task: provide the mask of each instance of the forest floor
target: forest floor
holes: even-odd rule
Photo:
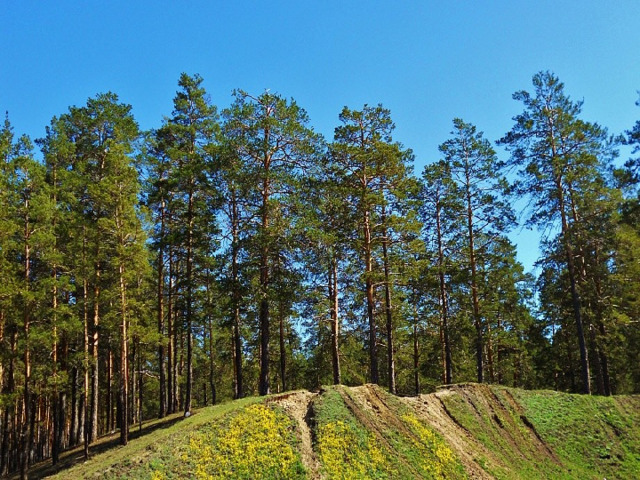
[[[82,447],[65,452],[56,468],[45,462],[32,468],[29,478],[104,478],[109,479],[142,478],[157,480],[175,478],[306,478],[310,479],[349,478],[413,479],[417,478],[524,479],[546,478],[569,479],[635,479],[640,468],[640,396],[597,397],[473,384],[462,384],[439,388],[435,393],[411,397],[397,397],[374,385],[325,387],[319,392],[297,391],[260,398],[254,397],[197,410],[192,417],[184,419],[179,415],[144,423],[141,429],[132,427],[129,445],[119,447],[117,433],[100,439],[91,449],[89,461],[84,461]]]
[[[54,475],[59,472],[63,472],[74,466],[85,462],[83,445],[67,450],[61,453],[59,462],[53,466],[51,460],[42,461],[32,466],[29,471],[29,477],[34,479],[45,478]],[[143,421],[141,426],[136,425],[131,427],[129,436],[130,442],[140,438],[151,441],[153,437],[152,432],[161,429],[165,429],[185,419],[182,413],[177,413],[158,419]],[[118,431],[99,437],[96,442],[92,443],[89,448],[89,456],[94,457],[120,447],[120,435]],[[12,480],[18,480],[20,475],[16,473],[8,478]]]

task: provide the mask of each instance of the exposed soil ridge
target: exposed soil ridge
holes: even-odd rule
[[[321,478],[320,471],[320,464],[313,448],[313,401],[319,394],[306,391],[298,391],[289,393],[270,399],[284,409],[287,414],[297,422],[301,443],[300,451],[302,461],[304,465],[309,473],[309,478],[315,480]]]

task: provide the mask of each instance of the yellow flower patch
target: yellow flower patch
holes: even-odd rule
[[[298,478],[304,474],[300,461],[289,442],[292,437],[288,430],[290,422],[286,416],[278,413],[263,405],[255,404],[242,410],[227,422],[217,422],[207,431],[190,434],[188,450],[184,455],[195,468],[195,476],[198,480],[233,479],[269,479]]]
[[[377,445],[375,437],[371,434],[364,439],[358,437],[356,430],[353,426],[341,421],[334,421],[319,428],[318,443],[319,456],[327,478],[348,479],[377,478],[386,478],[387,463],[383,452]]]
[[[420,453],[420,466],[428,478],[440,479],[447,478],[460,478],[464,477],[464,473],[459,469],[459,463],[452,450],[435,433],[416,418],[415,416],[409,414],[402,416],[403,421],[407,423],[413,432],[419,439],[411,439],[414,446]]]

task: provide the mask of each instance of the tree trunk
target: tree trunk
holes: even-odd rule
[[[114,416],[113,412],[114,408],[113,388],[114,366],[114,360],[111,346],[109,343],[107,356],[106,383],[107,389],[105,399],[106,421],[106,430],[110,433],[114,431]]]
[[[99,353],[98,344],[99,340],[100,302],[100,282],[101,272],[99,264],[95,264],[95,283],[93,291],[94,308],[93,315],[93,328],[92,351],[93,359],[92,382],[92,395],[90,423],[89,443],[93,443],[98,437],[98,417],[99,395]],[[97,249],[95,258],[98,258],[99,249]]]
[[[193,332],[193,257],[194,240],[193,238],[194,220],[194,204],[193,191],[190,191],[188,202],[188,227],[187,250],[186,279],[187,285],[186,303],[187,349],[187,369],[186,392],[184,407],[184,415],[189,416],[191,411],[193,380],[192,352]]]
[[[69,429],[69,446],[76,446],[79,442],[77,435],[79,420],[78,408],[79,404],[78,389],[78,369],[74,367],[71,374],[71,415]]]
[[[164,347],[164,286],[164,257],[163,244],[164,240],[165,206],[164,199],[161,203],[160,224],[160,241],[158,249],[157,270],[157,322],[159,337],[158,348],[159,386],[159,418],[163,418],[167,412],[167,385],[165,373],[164,356],[165,358]]]
[[[474,324],[476,331],[476,357],[477,379],[478,383],[484,382],[483,347],[483,330],[478,295],[476,254],[475,249],[475,235],[473,227],[473,216],[470,186],[470,180],[468,172],[466,170],[466,189],[467,211],[468,244],[469,250],[469,259],[471,271],[471,287]]]
[[[211,401],[212,405],[216,403],[215,372],[214,351],[214,340],[213,342],[214,325],[212,315],[208,314],[207,316],[208,320],[208,333],[209,367],[209,381],[211,392]],[[211,281],[210,274],[208,274],[206,287],[207,291],[207,301],[210,307],[212,305],[212,301],[210,291]],[[205,399],[204,404],[207,405],[206,392],[206,382],[205,384]]]
[[[285,337],[284,318],[285,320],[284,306],[281,301],[279,315],[279,338],[280,360],[280,371],[282,390],[283,392],[287,391],[286,374],[286,358]]]
[[[52,273],[53,288],[52,289],[52,331],[53,341],[51,350],[54,386],[51,399],[53,410],[53,434],[52,457],[52,464],[55,465],[59,462],[59,456],[61,449],[62,430],[63,426],[60,422],[62,416],[61,407],[59,403],[57,380],[57,352],[58,348],[57,343],[57,289],[56,282],[57,276],[55,266]]]
[[[389,242],[388,235],[388,230],[386,226],[386,211],[383,204],[382,211],[383,237],[382,243],[383,253],[383,261],[385,288],[385,307],[386,325],[387,347],[388,371],[388,385],[390,393],[396,394],[396,380],[394,346],[394,332],[392,318],[391,289],[389,266],[388,251]]]
[[[23,277],[24,283],[23,310],[24,360],[24,389],[23,393],[24,423],[21,434],[20,477],[25,480],[28,478],[29,456],[30,456],[32,435],[31,425],[32,411],[32,401],[30,388],[31,374],[30,329],[30,315],[31,307],[28,297],[30,289],[31,253],[29,241],[30,237],[30,223],[28,213],[25,213],[24,224],[24,273]],[[29,201],[25,199],[25,212],[29,212]]]
[[[217,398],[216,399],[215,375],[214,350],[213,333],[213,321],[210,314],[209,316],[209,336],[209,377],[209,384],[211,391],[211,404],[215,405]],[[205,406],[207,403],[205,399]]]
[[[266,171],[265,178],[263,182],[262,199],[261,228],[262,237],[263,235],[260,257],[260,293],[261,297],[259,311],[260,333],[260,362],[259,395],[266,395],[270,393],[269,369],[269,351],[270,329],[268,290],[270,281],[269,262],[269,250],[266,237],[268,232],[270,219],[268,208],[269,196],[270,188],[268,174],[268,158],[265,162]]]
[[[594,281],[597,300],[597,305],[595,309],[597,327],[599,336],[596,340],[601,369],[603,393],[606,397],[612,395],[611,384],[609,369],[609,363],[606,346],[606,340],[607,334],[603,318],[604,317],[602,304],[604,300],[604,294],[601,280],[597,272],[594,275]],[[594,254],[594,260],[597,267],[600,263],[600,259],[599,248],[596,246]]]
[[[581,364],[582,390],[586,395],[591,393],[589,360],[583,325],[581,309],[581,301],[577,286],[576,269],[574,261],[574,254],[569,236],[570,232],[566,209],[565,194],[563,186],[563,172],[556,172],[554,179],[558,204],[558,208],[561,218],[561,233],[567,261],[567,265],[571,288],[571,294],[580,352]],[[552,160],[555,161],[558,157],[553,121],[550,117],[549,120],[549,131],[551,139],[551,148]]]
[[[562,230],[562,234],[567,263],[569,277],[570,281],[572,302],[579,344],[581,364],[582,390],[583,394],[590,394],[591,390],[589,360],[583,325],[581,310],[581,300],[577,289],[576,270],[573,251],[569,237],[569,227],[566,215],[564,201],[564,193],[559,176],[556,181],[560,213],[561,213]]]
[[[331,345],[332,359],[333,381],[335,385],[341,384],[340,356],[339,355],[339,340],[340,330],[338,294],[337,269],[337,260],[334,253],[330,261],[328,286],[330,306],[331,326]]]
[[[167,413],[171,414],[176,412],[175,387],[175,348],[175,328],[173,320],[173,252],[169,248],[169,266],[167,292],[167,334],[168,338],[167,347],[167,388],[168,398]]]
[[[143,395],[144,381],[144,377],[142,373],[142,356],[140,350],[140,341],[138,337],[137,341],[138,349],[138,369],[137,367],[138,375],[138,404],[137,408],[138,414],[138,421],[139,433],[142,429],[143,411]]]
[[[417,314],[413,327],[413,362],[414,384],[414,393],[416,396],[420,394],[419,363],[419,348],[418,329]]]
[[[16,434],[15,423],[15,401],[6,405],[3,417],[3,424],[2,441],[0,455],[0,475],[6,475],[11,469],[11,463],[10,459],[12,439]],[[8,329],[10,341],[10,351],[9,364],[7,368],[6,377],[7,378],[6,385],[3,391],[7,396],[12,395],[15,391],[15,364],[17,345],[17,329],[15,325],[11,325]]]
[[[129,381],[128,358],[128,333],[126,299],[126,289],[124,275],[124,264],[121,262],[119,267],[120,299],[121,333],[120,358],[120,401],[121,405],[120,414],[120,445],[127,445],[128,441],[128,428],[129,424],[128,405],[129,399],[128,395]]]
[[[441,337],[443,352],[443,382],[448,385],[452,383],[452,366],[451,349],[449,339],[447,283],[446,285],[444,250],[442,238],[441,211],[442,207],[439,198],[436,201],[436,231],[438,247],[438,263],[440,295],[441,317]]]
[[[243,389],[242,363],[243,359],[242,350],[242,340],[240,332],[240,293],[238,260],[239,248],[239,217],[236,193],[232,188],[231,196],[232,202],[231,222],[232,228],[232,291],[231,295],[232,299],[232,326],[233,360],[234,374],[233,387],[234,399],[242,398],[244,394]]]
[[[367,317],[369,325],[369,338],[370,368],[371,382],[375,384],[379,384],[377,341],[375,317],[374,288],[372,274],[373,276],[372,241],[371,235],[370,214],[368,210],[365,214],[363,228],[365,259],[365,285],[367,304]]]

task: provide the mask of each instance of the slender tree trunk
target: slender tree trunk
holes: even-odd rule
[[[234,379],[233,383],[235,400],[244,396],[243,389],[242,362],[243,362],[242,347],[242,340],[240,332],[240,293],[238,260],[239,248],[239,217],[236,193],[233,189],[231,193],[232,205],[231,219],[232,231],[232,312],[233,317],[232,322],[232,331]]]
[[[570,281],[572,302],[579,344],[581,364],[582,380],[582,392],[585,394],[591,394],[591,387],[589,361],[583,326],[581,307],[581,301],[577,286],[576,271],[573,249],[569,237],[569,226],[565,210],[564,197],[564,193],[561,182],[561,178],[557,176],[556,183],[558,196],[559,208],[561,214],[562,230],[562,236],[567,262],[568,272]]]
[[[260,337],[261,341],[260,346],[260,371],[259,394],[262,395],[267,395],[270,393],[269,370],[269,342],[270,338],[269,325],[269,306],[267,297],[260,300],[259,320],[260,318]]]
[[[417,312],[416,313],[416,317],[413,326],[413,362],[414,384],[414,394],[419,396],[420,392],[419,365],[419,346]]]
[[[609,396],[615,394],[612,390],[609,369],[609,363],[608,356],[603,346],[600,346],[599,349],[600,361],[602,370],[603,384],[604,390],[603,392],[605,396]],[[607,333],[604,325],[601,320],[598,325],[599,333],[602,338],[606,338]]]
[[[207,316],[208,320],[208,333],[209,367],[209,381],[211,392],[211,401],[212,405],[216,403],[215,372],[214,351],[214,342],[213,338],[214,330],[214,325],[212,315],[208,314]],[[207,292],[207,301],[210,307],[212,306],[211,291],[210,293],[211,284],[210,271],[207,275],[207,282],[206,286]],[[206,382],[205,384],[205,399],[204,404],[207,405],[206,392]]]
[[[186,304],[187,348],[187,367],[186,396],[184,406],[184,415],[188,417],[191,413],[193,378],[192,353],[193,331],[193,271],[194,225],[194,208],[193,187],[192,185],[189,193],[188,206],[188,227],[187,250],[186,277],[187,285]]]
[[[598,346],[596,331],[592,324],[589,330],[589,334],[590,346],[595,355],[590,358],[592,359],[591,366],[591,371],[594,377],[595,382],[595,393],[599,395],[604,395],[604,381],[602,367],[600,360],[601,360],[599,345]]]
[[[210,314],[209,316],[208,324],[209,330],[208,334],[209,346],[209,384],[211,391],[211,404],[215,405],[217,398],[216,399],[215,374],[214,350],[213,333],[213,321]],[[207,403],[205,399],[205,406]]]
[[[52,457],[52,465],[58,464],[61,448],[62,431],[63,426],[60,422],[62,415],[59,404],[57,382],[57,362],[58,364],[57,353],[58,348],[57,343],[57,284],[56,286],[57,277],[56,268],[54,267],[52,273],[53,288],[52,289],[52,331],[53,341],[51,349],[52,361],[54,384],[54,388],[52,394],[53,418],[53,434]]]
[[[267,236],[270,220],[268,208],[270,187],[269,183],[268,170],[269,160],[265,158],[266,174],[263,182],[262,199],[261,228],[262,238],[262,243],[260,255],[260,295],[261,295],[259,312],[260,332],[260,367],[259,390],[259,395],[265,395],[270,394],[269,367],[270,316],[269,311],[268,291],[270,282],[269,259],[269,247],[267,241]]]
[[[471,198],[470,181],[468,170],[465,168],[466,180],[467,222],[468,234],[469,259],[471,271],[471,288],[474,323],[476,331],[476,358],[477,380],[480,384],[484,381],[483,348],[483,329],[479,303],[477,279],[477,267],[475,247],[475,234],[473,224],[473,214]],[[466,160],[468,165],[468,157]]]
[[[180,389],[179,380],[181,372],[184,352],[183,345],[183,329],[179,327],[177,308],[174,308],[173,315],[174,334],[173,337],[173,369],[172,373],[173,377],[173,390],[174,412],[176,412],[181,409],[180,396]]]
[[[333,381],[335,385],[341,384],[341,373],[340,366],[339,345],[340,325],[339,314],[338,291],[337,272],[337,260],[334,253],[330,260],[328,285],[330,306],[331,326],[331,345],[332,359]]]
[[[595,309],[597,328],[599,337],[596,341],[602,374],[603,394],[607,396],[612,395],[611,384],[609,369],[609,362],[606,347],[606,342],[607,334],[603,318],[603,309],[602,304],[604,300],[604,294],[601,280],[597,272],[594,275],[594,282],[597,299],[597,305]],[[594,253],[594,259],[596,266],[600,265],[600,252],[597,246]]]
[[[52,358],[54,385],[52,396],[53,414],[53,431],[52,462],[54,465],[58,463],[60,453],[63,447],[63,443],[65,424],[65,392],[58,392],[57,352],[58,350],[58,327],[57,323],[58,307],[58,290],[57,286],[58,268],[55,262],[52,266],[51,277],[53,285],[51,294],[53,342],[52,343]],[[55,163],[52,166],[52,183],[53,187],[52,204],[57,207],[57,167]],[[57,218],[55,213],[52,219],[52,231],[55,233],[57,229]],[[57,235],[54,241],[54,251],[57,252]]]
[[[113,352],[109,341],[107,358],[106,381],[107,390],[105,400],[106,422],[106,428],[109,433],[114,432],[114,412],[113,414],[114,407],[113,388],[114,366]]]
[[[175,379],[174,375],[175,355],[174,343],[175,341],[175,329],[173,319],[173,256],[171,248],[169,251],[169,267],[167,291],[167,334],[168,338],[167,345],[167,388],[168,398],[167,413],[171,414],[176,412],[175,397]]]
[[[372,237],[371,239],[370,211],[366,211],[364,219],[363,230],[365,258],[365,285],[367,304],[367,316],[369,324],[369,340],[370,368],[371,382],[375,384],[379,384],[377,341],[375,317],[374,289],[373,280]]]
[[[138,414],[138,419],[139,433],[142,429],[143,411],[143,395],[144,381],[144,377],[142,373],[142,353],[140,350],[140,341],[138,337],[137,342],[139,354],[138,355],[138,369],[137,367],[138,375],[138,404],[137,408]]]
[[[502,347],[499,339],[496,343],[496,372],[497,382],[500,386],[503,382],[503,377],[502,354]],[[498,307],[498,311],[496,314],[497,330],[498,339],[503,329],[501,319],[500,307]]]
[[[127,420],[128,425],[133,425],[138,422],[137,399],[137,383],[136,360],[138,356],[138,350],[139,344],[136,339],[132,343],[131,348],[127,362],[129,366],[128,373],[129,380],[128,393],[128,397],[129,401],[127,406],[128,413]]]
[[[65,433],[66,419],[67,403],[67,396],[65,391],[59,392],[57,399],[58,401],[57,421],[58,425],[57,432],[57,437],[55,440],[54,444],[57,444],[57,448],[59,453],[63,451],[65,447],[66,442]]]
[[[100,288],[101,272],[100,265],[96,262],[95,269],[95,282],[93,292],[94,307],[93,316],[93,325],[92,352],[93,358],[92,381],[92,395],[89,438],[89,443],[93,443],[98,438],[98,417],[99,395],[99,333],[100,311]],[[99,247],[97,249],[95,258],[99,259]]]
[[[388,385],[390,393],[396,394],[396,379],[394,345],[394,331],[392,318],[391,285],[388,252],[389,243],[388,232],[386,225],[386,210],[383,204],[382,211],[382,216],[381,221],[384,226],[382,243],[383,253],[383,262],[385,286],[385,307],[386,325],[387,347],[388,371]]]
[[[89,443],[88,408],[89,376],[89,312],[88,308],[89,294],[88,282],[86,268],[86,258],[87,238],[86,227],[84,224],[82,227],[82,313],[83,331],[83,386],[81,396],[81,404],[79,426],[77,437],[78,441],[83,441],[83,449],[84,459],[87,460],[89,453]]]
[[[487,360],[487,365],[489,373],[489,380],[491,383],[495,383],[495,377],[494,354],[494,348],[493,344],[491,323],[488,320],[486,324],[487,329],[486,336]]]
[[[129,424],[128,405],[129,399],[128,395],[129,381],[128,372],[129,374],[128,363],[128,336],[126,290],[124,275],[125,275],[124,264],[120,263],[119,269],[120,297],[121,333],[120,358],[120,399],[121,407],[120,411],[121,415],[120,420],[120,444],[125,446],[128,442],[128,428]]]
[[[581,301],[577,286],[577,273],[574,260],[574,253],[569,236],[570,232],[566,209],[565,194],[563,186],[563,172],[557,172],[554,179],[558,204],[558,209],[561,216],[561,231],[562,239],[567,261],[567,266],[571,289],[571,294],[579,346],[581,362],[582,392],[586,394],[590,394],[591,390],[589,360],[582,320]],[[552,118],[548,118],[548,124],[551,141],[551,150],[552,162],[558,158],[558,154],[556,146],[555,129]]]
[[[16,434],[15,421],[15,402],[11,402],[6,405],[3,415],[3,422],[2,443],[0,449],[0,475],[6,475],[11,469],[10,453],[11,451],[12,437]],[[9,363],[7,367],[6,378],[6,385],[3,389],[3,393],[10,397],[15,391],[15,363],[17,344],[17,330],[16,326],[12,324],[7,328],[10,342],[10,350]]]
[[[285,319],[284,306],[281,301],[279,312],[279,338],[280,360],[280,371],[282,390],[283,392],[287,391],[286,374],[286,359],[285,336],[285,330],[284,321]]]
[[[451,349],[449,339],[448,317],[449,317],[448,307],[447,284],[446,285],[444,249],[442,238],[441,211],[441,205],[438,198],[436,201],[436,231],[438,247],[438,266],[440,295],[441,317],[441,337],[443,352],[443,379],[445,384],[452,384],[452,366]]]
[[[24,352],[23,356],[24,364],[24,382],[23,399],[24,405],[24,423],[21,434],[20,478],[25,480],[28,478],[29,456],[30,456],[32,435],[31,424],[32,413],[31,382],[30,320],[30,313],[31,309],[29,297],[31,268],[30,231],[30,221],[28,213],[25,213],[24,224],[24,265],[23,278],[24,282],[23,311],[23,318]],[[29,201],[25,199],[25,212],[29,212]]]
[[[167,412],[167,384],[165,375],[164,330],[164,245],[165,203],[163,198],[161,203],[160,222],[160,241],[158,249],[157,270],[157,319],[158,331],[160,339],[158,343],[159,388],[159,418],[163,418]]]

